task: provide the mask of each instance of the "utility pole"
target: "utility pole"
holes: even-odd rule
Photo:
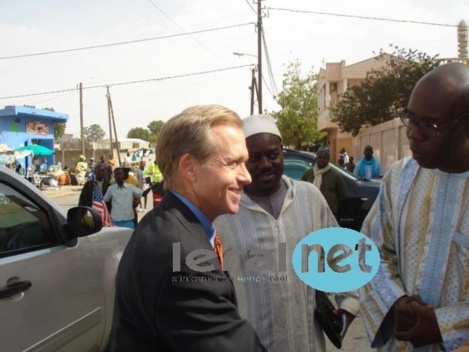
[[[253,115],[254,113],[254,91],[259,100],[259,95],[258,86],[256,80],[255,70],[253,67],[252,72],[252,76],[251,85],[249,88],[251,91],[251,100],[250,111],[250,115]]]
[[[111,109],[110,97],[109,86],[107,86],[107,92],[106,96],[108,105],[108,116],[110,143],[110,156],[111,154],[113,158],[114,157],[113,150],[112,126]]]
[[[110,97],[109,86],[108,88],[108,102],[110,110],[111,120],[112,118],[112,123],[114,130],[114,135],[116,143],[116,148],[118,159],[118,164],[121,165],[120,151],[119,148],[118,140],[116,127],[114,115],[112,104],[111,95]]]
[[[262,0],[257,0],[257,5],[258,5],[257,9],[258,21],[257,25],[258,39],[258,100],[259,114],[263,114],[262,103],[262,29]]]
[[[81,137],[82,151],[82,155],[85,155],[85,148],[84,129],[83,109],[83,99],[82,86],[82,82],[80,82],[79,85],[79,99],[80,119],[80,129]]]

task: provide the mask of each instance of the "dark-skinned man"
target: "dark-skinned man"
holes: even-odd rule
[[[337,217],[337,212],[340,200],[347,196],[347,192],[345,183],[341,175],[332,168],[329,163],[330,159],[330,153],[328,148],[320,148],[316,154],[316,164],[302,175],[301,180],[312,183],[319,188],[326,200],[333,214]]]
[[[306,285],[298,279],[291,265],[286,265],[285,270],[280,269],[281,262],[273,263],[274,270],[254,271],[250,269],[245,260],[239,260],[238,253],[256,253],[251,251],[259,250],[273,252],[273,258],[282,258],[282,252],[285,248],[286,258],[290,258],[295,247],[301,239],[313,231],[337,225],[336,221],[325,200],[318,188],[306,182],[296,181],[283,175],[284,166],[281,135],[272,117],[265,115],[254,115],[243,120],[244,125],[243,129],[249,154],[246,166],[252,178],[252,183],[245,186],[241,198],[239,214],[233,215],[221,215],[214,223],[214,227],[223,239],[225,256],[230,257],[229,270],[234,282],[238,298],[240,314],[254,325],[261,341],[269,352],[302,351],[302,352],[325,351],[325,340],[322,330],[314,318],[315,292],[313,288]],[[340,304],[340,309],[335,311],[339,315],[345,313],[347,328],[359,309],[358,294],[349,293],[336,296]],[[277,281],[269,279],[277,276]],[[253,276],[257,280],[250,280]]]
[[[104,197],[104,202],[111,202],[111,219],[114,226],[133,228],[135,227],[133,202],[134,196],[137,197],[145,196],[149,193],[150,189],[144,191],[131,184],[124,182],[128,174],[128,168],[117,167],[114,171],[115,184],[111,185],[108,189]]]
[[[411,351],[419,347],[418,351],[453,351],[469,339],[469,73],[469,66],[457,63],[449,63],[434,69],[421,78],[413,89],[407,107],[399,114],[406,129],[412,155],[393,164],[383,180],[378,198],[366,218],[361,232],[370,236],[380,251],[381,263],[377,274],[360,292],[365,325],[374,348],[381,348],[385,351]]]

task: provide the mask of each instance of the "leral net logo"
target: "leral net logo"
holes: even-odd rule
[[[377,273],[380,261],[378,249],[371,239],[359,232],[349,229],[337,227],[332,227],[313,232],[302,239],[294,249],[292,258],[293,268],[300,279],[306,284],[316,289],[327,292],[345,292],[357,289],[368,283]]]

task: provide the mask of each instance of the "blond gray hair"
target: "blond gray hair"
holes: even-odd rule
[[[194,106],[186,109],[166,122],[163,127],[158,138],[156,159],[160,170],[163,176],[165,189],[174,189],[176,185],[179,161],[182,156],[187,153],[191,154],[196,159],[202,163],[206,162],[209,156],[219,147],[213,137],[211,129],[216,126],[223,125],[233,126],[242,129],[243,122],[237,113],[223,106],[217,105],[205,105],[203,106]]]

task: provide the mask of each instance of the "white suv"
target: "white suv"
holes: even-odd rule
[[[65,214],[56,204],[30,183],[5,167],[0,166],[0,338],[2,351],[101,351],[105,349],[110,334],[114,296],[115,278],[119,261],[133,231],[123,228],[102,228],[100,217],[94,209],[83,207],[74,207]]]

